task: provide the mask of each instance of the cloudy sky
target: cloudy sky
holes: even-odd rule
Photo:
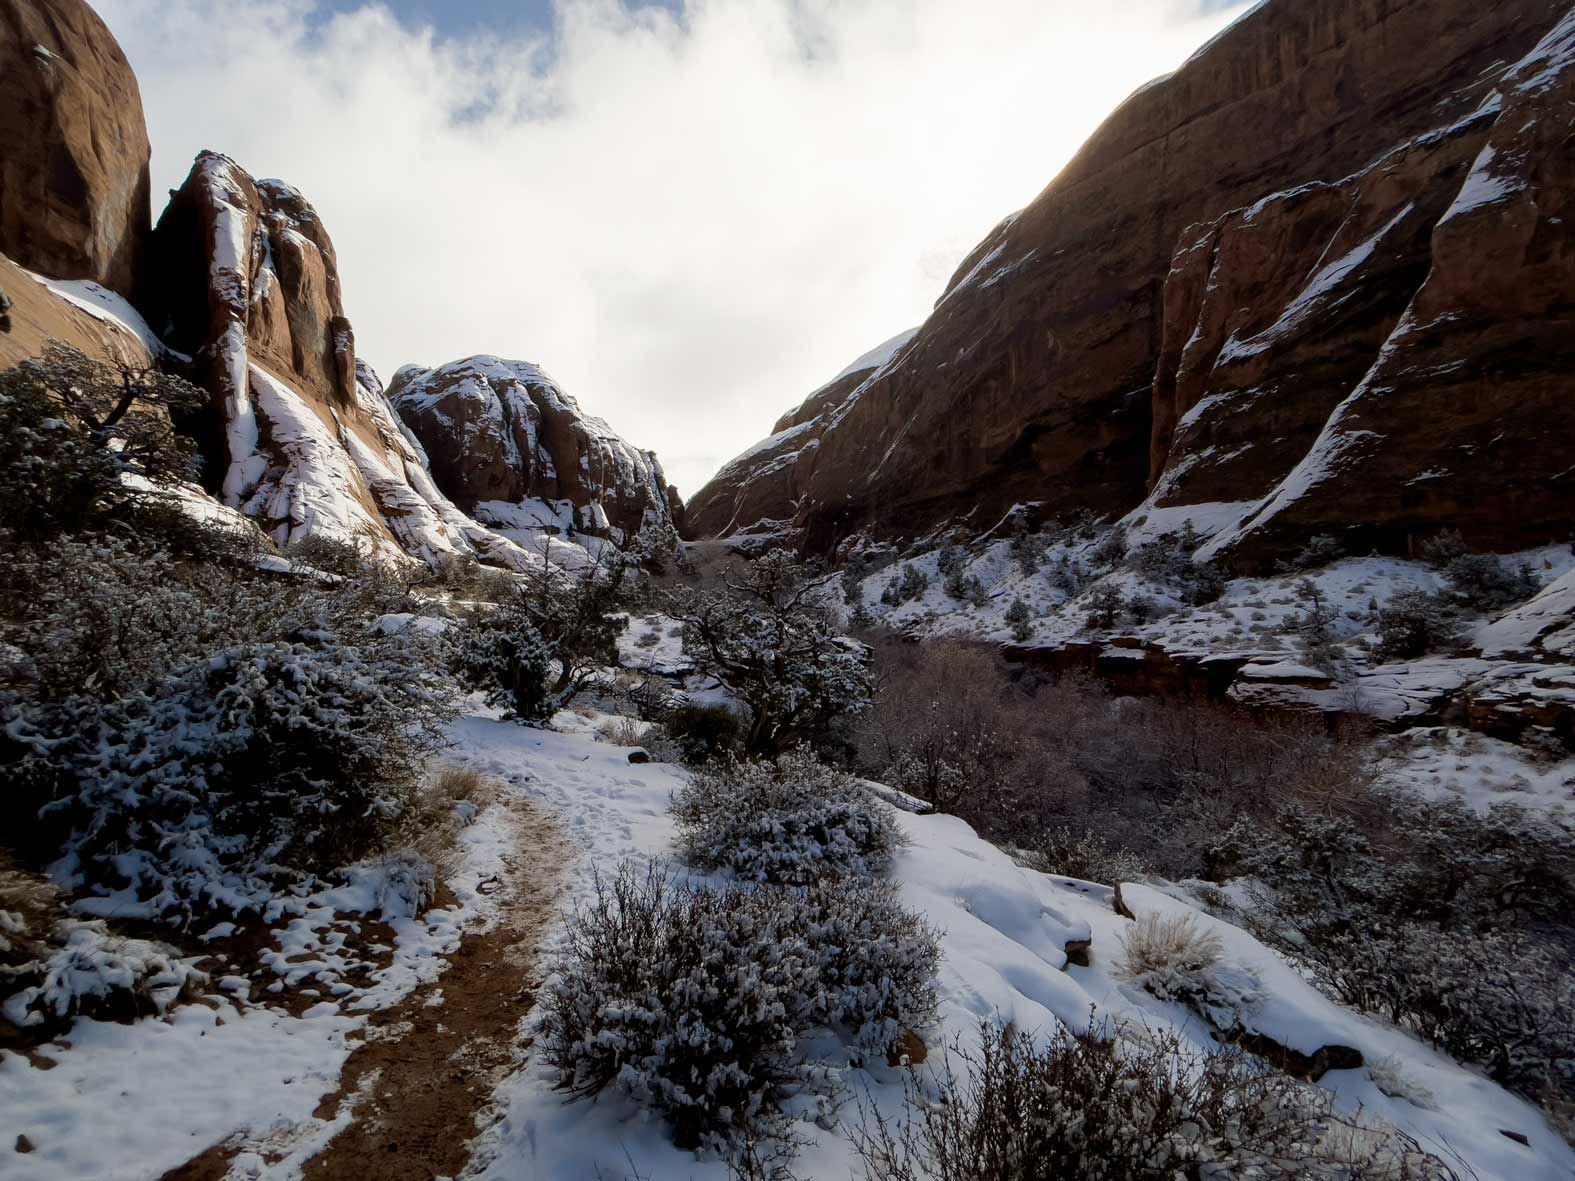
[[[675,0],[640,6],[614,0],[323,0],[93,0],[137,68],[151,130],[155,195],[179,184],[198,149],[224,150],[255,175],[285,178],[312,199],[334,239],[360,352],[387,379],[402,363],[434,364],[483,351],[537,362],[633,443],[655,449],[685,496],[727,459],[768,432],[773,419],[864,351],[924,318],[955,265],[998,219],[1031,200],[1107,113],[1137,85],[1174,67],[1240,10],[1222,0]]]

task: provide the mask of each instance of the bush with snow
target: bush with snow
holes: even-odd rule
[[[1143,859],[1129,850],[1111,844],[1104,835],[1092,829],[1076,829],[1063,825],[1046,829],[1031,840],[1026,851],[1028,863],[1039,872],[1110,885],[1142,878],[1150,871]]]
[[[839,634],[838,617],[825,594],[825,579],[811,579],[806,569],[780,550],[760,558],[738,577],[726,576],[720,589],[693,589],[673,594],[666,613],[684,624],[684,648],[732,694],[746,720],[744,747],[747,754],[773,756],[821,733],[837,720],[866,710],[876,685],[865,646]]]
[[[1046,1181],[1170,1181],[1175,1178],[1226,1177],[1357,1179],[1453,1179],[1450,1168],[1392,1127],[1338,1116],[1331,1093],[1270,1071],[1233,1050],[1205,1051],[1192,1048],[1174,1034],[1125,1029],[1077,1035],[1062,1027],[1042,1042],[1024,1030],[982,1023],[978,1050],[956,1050],[933,1083],[912,1072],[906,1084],[907,1109],[899,1118],[872,1111],[854,1137],[868,1177],[876,1181]]]
[[[688,703],[677,707],[664,715],[662,723],[668,737],[675,743],[682,761],[692,765],[702,765],[716,759],[731,759],[741,748],[743,737],[743,724],[738,714],[724,706]]]
[[[891,810],[850,773],[823,764],[809,752],[794,752],[771,762],[727,763],[695,770],[688,783],[673,794],[672,809],[678,824],[680,846],[687,860],[698,867],[727,869],[742,880],[809,885],[824,874],[874,874],[884,869],[903,838]]]
[[[1030,639],[1032,616],[1027,604],[1018,596],[1013,599],[1005,614],[1005,622],[1010,626],[1013,639],[1019,643]]]
[[[1190,522],[1186,522],[1180,529],[1158,535],[1125,554],[1125,565],[1146,581],[1173,593],[1190,605],[1199,605],[1215,601],[1224,590],[1226,579],[1223,571],[1211,563],[1198,561],[1193,557],[1204,541]]]
[[[1449,587],[1449,597],[1455,604],[1468,611],[1482,613],[1498,611],[1520,603],[1536,595],[1540,588],[1540,582],[1529,566],[1522,563],[1512,565],[1493,555],[1481,554],[1462,554],[1452,558],[1444,569],[1444,576]]]
[[[1218,1029],[1229,1030],[1238,1024],[1240,1014],[1255,1005],[1260,997],[1257,981],[1245,969],[1222,963],[1224,947],[1217,935],[1200,927],[1192,915],[1147,913],[1139,917],[1125,932],[1116,973],[1159,999],[1192,1007]]]
[[[1462,1061],[1477,1063],[1497,1082],[1543,1105],[1570,1133],[1575,1123],[1575,977],[1570,948],[1575,947],[1575,852],[1567,835],[1547,821],[1504,804],[1479,817],[1457,801],[1432,801],[1394,793],[1386,816],[1358,816],[1287,807],[1272,823],[1240,822],[1225,838],[1238,869],[1261,883],[1246,919],[1257,936],[1302,966],[1320,987],[1342,1002],[1402,1025]]]
[[[110,366],[93,360],[71,347],[52,341],[42,355],[0,373],[0,523],[24,539],[37,540],[109,522],[142,498],[122,478],[129,475],[155,482],[191,476],[195,447],[191,440],[177,435],[170,424],[169,413],[192,410],[206,403],[206,395],[188,383],[153,367]]]
[[[1372,621],[1379,637],[1374,653],[1383,661],[1414,659],[1428,653],[1453,647],[1457,640],[1458,624],[1448,604],[1438,596],[1421,590],[1401,590],[1394,595],[1376,611]]]
[[[928,589],[929,583],[928,575],[912,563],[904,564],[899,575],[888,582],[881,594],[881,602],[888,607],[898,607],[907,602],[922,598]]]
[[[629,624],[624,602],[630,559],[609,546],[602,550],[595,565],[581,576],[565,579],[549,567],[522,575],[512,592],[490,612],[477,616],[463,630],[457,643],[457,670],[468,682],[488,692],[489,702],[509,710],[515,719],[541,725],[602,677],[604,669],[619,665],[617,640]]]
[[[22,780],[50,784],[54,797],[43,811],[65,832],[71,884],[101,891],[129,890],[147,915],[186,915],[210,907],[249,909],[266,893],[266,882],[285,873],[318,871],[349,863],[375,849],[409,802],[431,756],[446,741],[443,726],[450,714],[446,684],[425,670],[411,646],[394,638],[352,646],[319,636],[316,642],[242,644],[191,662],[107,702],[79,696],[57,704],[26,703],[11,710],[10,730],[17,757],[8,770]]]
[[[936,1006],[935,978],[940,956],[939,933],[898,901],[896,885],[889,880],[852,877],[818,881],[803,893],[788,891],[779,902],[801,914],[818,974],[816,1002],[812,1015],[817,1023],[845,1031],[854,1045],[876,1055],[884,1054],[902,1034],[922,1028],[933,1020]]]
[[[752,1141],[784,1131],[779,1104],[789,1090],[822,1087],[828,1074],[794,1052],[806,1032],[830,1026],[866,1044],[894,1028],[921,1025],[933,1016],[934,933],[900,910],[889,891],[871,885],[824,882],[804,892],[774,888],[713,890],[674,881],[659,863],[642,871],[626,862],[611,880],[597,875],[593,900],[574,911],[544,991],[541,1044],[563,1090],[592,1096],[612,1087],[666,1116],[681,1147],[708,1147],[730,1156]]]

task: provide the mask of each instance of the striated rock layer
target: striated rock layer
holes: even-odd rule
[[[125,56],[101,20],[83,0],[0,0],[0,250],[18,265],[60,279],[94,281],[125,297],[132,295],[149,232],[149,145],[137,83]]]
[[[777,436],[735,460],[693,499],[690,535],[729,535],[764,520],[782,523],[809,550],[828,551],[854,531],[915,535],[949,521],[987,529],[1014,503],[1037,502],[1046,516],[1083,506],[1115,516],[1143,507],[1190,512],[1224,530],[1215,545],[1244,566],[1266,563],[1318,532],[1360,532],[1353,540],[1395,549],[1442,525],[1460,526],[1474,543],[1506,548],[1563,536],[1575,522],[1570,480],[1569,283],[1568,27],[1561,3],[1533,0],[1483,5],[1456,0],[1268,0],[1167,77],[1128,98],[1043,193],[975,248],[914,338],[798,437]]]

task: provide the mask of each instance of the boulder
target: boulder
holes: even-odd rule
[[[83,0],[0,0],[0,205],[0,250],[18,265],[53,278],[92,280],[123,296],[132,296],[149,234],[149,144],[138,85],[125,56],[103,22]]]
[[[479,355],[429,369],[408,365],[397,372],[387,394],[391,403],[426,452],[436,484],[459,508],[503,529],[541,527],[629,539],[646,526],[673,526],[674,508],[683,508],[654,453],[633,447],[598,418],[588,415],[539,365]]]

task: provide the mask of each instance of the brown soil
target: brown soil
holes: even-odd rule
[[[457,1175],[469,1160],[471,1140],[487,1122],[494,1088],[519,1066],[518,1023],[532,1005],[540,979],[535,969],[536,945],[551,916],[572,851],[547,814],[523,801],[511,801],[519,840],[496,884],[501,904],[497,927],[463,939],[442,975],[395,1006],[370,1015],[363,1042],[350,1053],[336,1091],[324,1097],[314,1115],[329,1122],[349,1108],[351,1122],[304,1166],[305,1181],[424,1181]],[[160,1181],[222,1181],[244,1142],[238,1135],[214,1145]],[[267,1160],[275,1154],[255,1144]]]
[[[544,814],[522,802],[516,805],[520,840],[498,884],[503,899],[499,924],[491,931],[464,939],[439,980],[416,991],[401,1004],[372,1015],[364,1042],[352,1053],[341,1076],[339,1090],[323,1099],[315,1115],[332,1120],[348,1103],[355,1114],[352,1122],[304,1167],[305,1181],[422,1181],[457,1175],[469,1160],[471,1139],[485,1122],[494,1088],[518,1066],[516,1041],[519,1020],[532,1006],[539,981],[535,968],[537,942],[551,916],[569,855],[563,837]],[[441,1004],[428,1003],[441,993]]]

